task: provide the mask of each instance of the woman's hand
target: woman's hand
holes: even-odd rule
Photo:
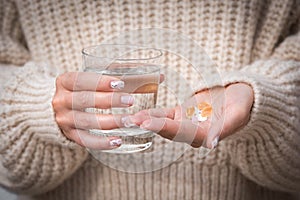
[[[230,84],[227,88],[217,87],[198,93],[183,104],[174,108],[168,109],[156,109],[146,110],[139,112],[127,119],[126,123],[134,123],[141,126],[141,128],[153,131],[168,139],[180,142],[185,142],[194,147],[200,147],[204,142],[204,146],[211,148],[215,147],[217,144],[219,139],[222,139],[232,134],[244,126],[248,121],[250,116],[250,112],[254,99],[253,89],[248,85],[243,83]],[[206,121],[200,122],[186,118],[186,109],[197,105],[202,102],[206,102],[212,105],[212,114]]]
[[[62,130],[66,137],[82,146],[94,149],[112,149],[121,146],[121,139],[117,137],[101,137],[89,134],[88,129],[100,129],[104,130],[117,128],[122,126],[121,119],[122,115],[110,115],[89,113],[85,112],[85,108],[98,108],[105,109],[113,107],[127,107],[133,105],[133,97],[126,93],[114,92],[115,91],[120,91],[124,86],[124,82],[114,77],[102,75],[94,73],[82,72],[69,72],[59,76],[56,81],[56,92],[52,102],[53,107],[58,125]]]

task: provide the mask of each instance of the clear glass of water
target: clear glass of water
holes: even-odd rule
[[[84,48],[82,52],[83,56],[83,61],[84,71],[97,73],[108,76],[113,76],[118,78],[124,82],[124,88],[114,91],[128,93],[134,97],[134,105],[125,108],[115,107],[109,109],[89,108],[85,110],[88,112],[103,114],[108,114],[125,116],[133,114],[141,110],[153,108],[156,106],[157,95],[160,78],[160,67],[159,62],[162,55],[161,51],[156,49],[130,45],[105,44],[101,45]],[[143,151],[147,149],[152,145],[154,134],[153,132],[147,130],[141,129],[137,126],[132,124],[132,125],[110,130],[93,129],[89,130],[90,133],[101,137],[116,136],[120,137],[122,140],[122,145],[116,149],[104,151],[111,153],[131,153]],[[89,150],[93,155],[93,150]]]

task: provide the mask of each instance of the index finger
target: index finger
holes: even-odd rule
[[[173,141],[182,142],[184,142],[193,146],[197,147],[201,146],[203,141],[204,141],[206,135],[207,125],[209,124],[205,124],[201,126],[195,124],[190,120],[183,120],[181,121],[173,120],[169,118],[156,118],[154,117],[145,121],[144,121],[140,127],[144,129],[150,130],[157,133],[165,138],[169,139]]]
[[[138,112],[133,115],[127,117],[125,122],[132,124],[140,125],[145,121],[152,118],[152,117],[161,118],[167,118],[174,119],[175,112],[174,109],[168,108],[155,108],[153,109],[143,110]]]
[[[72,91],[105,91],[109,92],[110,91],[114,91],[114,89],[122,89],[124,86],[124,82],[119,79],[120,78],[100,74],[91,72],[68,72],[64,74],[62,74],[60,79],[62,86],[66,89]]]

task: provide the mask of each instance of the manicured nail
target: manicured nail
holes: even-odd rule
[[[110,84],[111,88],[116,89],[123,89],[125,85],[124,82],[125,81],[111,81]]]
[[[122,125],[123,124],[125,124],[129,119],[129,117],[127,116],[125,116],[121,118]]]
[[[138,126],[136,124],[132,123],[129,117],[127,116],[121,118],[121,122],[123,123],[126,128],[134,127]]]
[[[219,137],[216,137],[212,142],[212,149],[216,147],[218,143]]]
[[[122,140],[120,139],[114,139],[110,141],[110,145],[113,147],[118,147],[122,144]]]
[[[140,126],[141,129],[147,130],[147,127],[150,125],[151,121],[147,121],[143,122]]]
[[[121,96],[121,103],[127,105],[132,105],[134,102],[134,98],[131,96],[129,95],[125,95],[127,96]]]

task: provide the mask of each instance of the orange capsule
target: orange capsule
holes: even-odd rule
[[[195,108],[193,107],[189,107],[188,109],[187,107],[186,114],[187,118],[192,118],[192,116],[193,116],[195,112]]]
[[[202,110],[207,107],[211,107],[211,105],[206,102],[201,102],[203,103],[199,103],[197,106],[199,110]]]
[[[211,115],[212,111],[212,107],[210,106],[211,107],[206,107],[202,110],[201,115],[203,117],[209,117]]]

